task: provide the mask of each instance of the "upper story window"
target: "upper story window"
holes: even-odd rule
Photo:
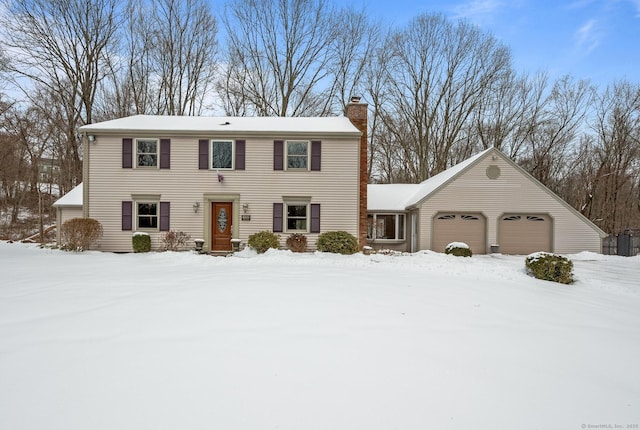
[[[211,143],[211,152],[212,156],[211,161],[211,169],[233,169],[234,151],[234,142],[229,140],[213,140]]]
[[[286,163],[287,169],[301,169],[308,170],[309,148],[309,141],[286,141]]]
[[[136,139],[136,153],[137,167],[158,167],[158,140],[154,139]]]
[[[405,240],[405,214],[369,214],[367,217],[367,239],[386,240]]]
[[[245,154],[246,140],[200,139],[198,139],[198,166],[199,170],[218,170],[222,169],[227,170],[245,170]]]

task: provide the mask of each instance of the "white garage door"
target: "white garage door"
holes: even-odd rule
[[[498,243],[500,246],[500,252],[506,254],[515,254],[526,255],[534,252],[543,251],[551,252],[552,224],[552,220],[548,215],[532,214],[505,214],[500,219],[498,229]]]
[[[486,220],[483,215],[474,213],[437,213],[434,219],[433,231],[432,250],[440,252],[444,252],[445,247],[452,242],[463,242],[469,245],[473,254],[482,254],[486,253]]]

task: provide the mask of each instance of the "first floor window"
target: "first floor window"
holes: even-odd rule
[[[212,143],[212,148],[211,155],[212,153],[211,167],[214,169],[233,169],[233,141],[221,141],[213,140]]]
[[[390,240],[405,240],[405,214],[369,214],[367,217],[367,239]]]
[[[137,167],[157,167],[158,157],[158,141],[154,139],[136,139],[136,151]]]
[[[287,231],[307,231],[307,204],[287,204]]]
[[[140,229],[158,229],[158,203],[137,203],[137,227]]]

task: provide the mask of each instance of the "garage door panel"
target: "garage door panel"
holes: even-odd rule
[[[468,244],[474,254],[482,254],[486,253],[486,219],[481,214],[467,213],[439,213],[434,217],[433,230],[432,249],[439,252],[443,252],[446,246],[452,242],[463,242]]]
[[[532,214],[506,214],[501,217],[499,221],[498,242],[500,246],[500,251],[505,254],[517,254],[526,255],[534,252],[543,251],[551,252],[552,220],[548,215]]]

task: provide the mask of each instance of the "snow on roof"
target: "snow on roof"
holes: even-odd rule
[[[83,206],[83,184],[81,183],[75,187],[70,191],[62,197],[56,201],[53,205],[54,207],[69,206]]]
[[[360,132],[347,117],[220,117],[186,116],[136,115],[123,118],[91,124],[80,127],[80,132],[124,132],[147,131],[200,132],[249,132],[258,133],[293,132],[325,134],[345,133],[360,136]]]
[[[368,186],[367,205],[367,209],[371,211],[378,211],[383,210],[398,211],[405,210],[409,207],[417,204],[422,200],[431,194],[494,148],[489,148],[418,184],[371,184]]]
[[[407,206],[406,202],[415,194],[420,184],[369,184],[367,188],[367,209],[370,211],[381,211],[385,210],[392,211],[404,211]]]

